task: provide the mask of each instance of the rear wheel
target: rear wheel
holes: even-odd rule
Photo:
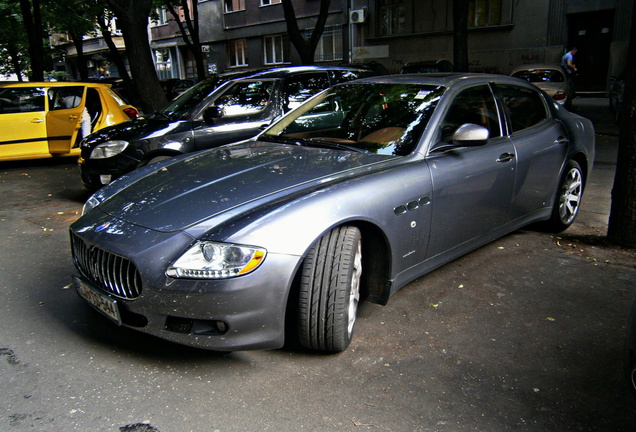
[[[360,285],[362,270],[361,234],[358,228],[351,226],[342,226],[334,229],[320,238],[310,251],[303,263],[300,281],[298,318],[299,322],[299,340],[305,347],[326,352],[339,352],[346,349],[352,338],[360,295]]]
[[[555,232],[563,231],[571,225],[575,219],[579,211],[583,192],[584,183],[582,170],[579,164],[571,159],[567,164],[559,184],[550,220],[544,225],[548,231]]]

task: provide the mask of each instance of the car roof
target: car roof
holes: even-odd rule
[[[247,78],[251,78],[255,77],[264,78],[284,78],[290,75],[301,73],[323,71],[347,71],[366,72],[373,73],[373,70],[346,66],[291,66],[287,67],[280,67],[257,72],[255,74],[244,77]]]
[[[449,87],[462,83],[470,84],[473,83],[477,84],[479,83],[494,82],[516,84],[525,82],[505,75],[491,74],[469,73],[462,73],[456,72],[454,73],[425,73],[388,75],[366,78],[357,81],[355,82],[378,83],[426,84]]]
[[[70,82],[66,81],[62,82],[54,82],[22,82],[0,83],[0,87],[71,87],[80,85],[84,86],[93,87],[111,87],[110,83],[79,82]]]
[[[558,70],[562,72],[563,72],[563,69],[561,65],[557,64],[528,64],[526,65],[522,65],[515,68],[511,73],[513,74],[520,71],[524,71],[542,69],[551,69]]]

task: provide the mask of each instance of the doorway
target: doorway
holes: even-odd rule
[[[611,43],[613,34],[614,9],[572,14],[568,15],[568,50],[572,47],[577,47],[578,51],[575,57],[574,62],[578,70],[576,81],[577,91],[605,91],[607,86]]]

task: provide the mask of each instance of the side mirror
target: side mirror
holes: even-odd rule
[[[215,120],[216,119],[220,118],[223,116],[223,112],[221,108],[215,105],[212,105],[204,110],[203,115],[203,119],[206,124],[213,124]]]
[[[452,141],[454,145],[465,146],[476,146],[483,145],[489,140],[489,130],[482,126],[470,123],[466,123],[459,127],[452,136]]]

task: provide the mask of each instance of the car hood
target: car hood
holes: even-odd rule
[[[114,217],[139,226],[159,231],[183,230],[207,219],[226,213],[238,215],[260,206],[282,201],[324,186],[382,166],[396,157],[320,148],[305,147],[275,143],[251,141],[234,145],[217,148],[161,163],[144,175],[138,172],[122,182],[116,181],[96,195],[102,202],[98,208]]]
[[[140,118],[108,127],[100,130],[90,135],[82,146],[92,148],[103,142],[116,139],[130,141],[151,138],[154,136],[162,136],[169,132],[173,132],[180,128],[190,129],[191,127],[187,122],[170,120],[164,117],[158,116]]]

